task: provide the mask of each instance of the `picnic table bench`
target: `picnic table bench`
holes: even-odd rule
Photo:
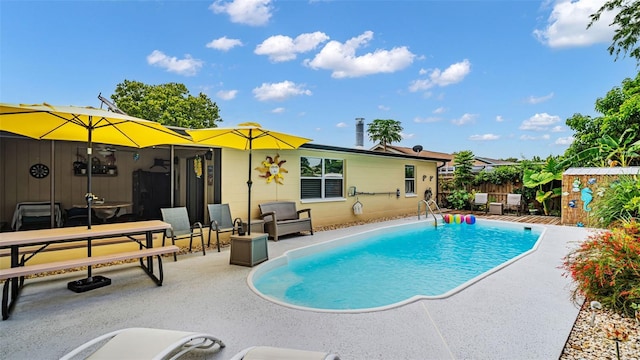
[[[149,221],[96,225],[89,229],[84,226],[26,231],[7,233],[0,233],[0,248],[11,248],[11,268],[0,269],[0,281],[4,281],[2,301],[2,314],[3,320],[7,319],[15,303],[24,284],[24,276],[86,266],[88,267],[88,279],[92,278],[91,269],[92,265],[113,263],[119,261],[133,259],[139,259],[142,268],[154,281],[160,287],[163,283],[163,272],[161,255],[179,252],[179,247],[171,245],[153,248],[153,234],[163,232],[170,227],[170,224],[157,220]],[[52,244],[70,242],[87,241],[88,257],[58,261],[39,264],[27,264],[28,260]],[[110,238],[115,237],[126,237],[139,244],[139,250],[116,253],[107,255],[91,256],[91,240]],[[19,258],[20,247],[31,247],[35,245],[41,246],[27,257]],[[155,275],[153,260],[154,255],[157,259],[157,267],[158,275]],[[145,235],[145,242],[138,240],[137,235]]]

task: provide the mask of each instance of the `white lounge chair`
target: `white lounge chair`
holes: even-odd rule
[[[226,346],[222,341],[206,333],[189,332],[148,328],[127,328],[108,333],[93,339],[83,344],[62,357],[61,360],[68,360],[78,357],[84,359],[103,359],[107,360],[116,359],[122,360],[127,359],[177,359],[186,353],[196,349],[209,349],[218,344],[219,349]],[[101,343],[105,343],[92,353],[85,354]]]
[[[508,194],[507,197],[507,201],[506,205],[505,210],[515,210],[516,214],[520,215],[522,211],[522,194]]]
[[[255,346],[243,350],[234,356],[229,360],[341,360],[336,354],[325,352],[321,352],[283,348],[264,346]]]
[[[475,195],[474,202],[472,208],[473,211],[476,207],[483,209],[486,214],[488,211],[488,194],[486,193],[476,193]]]

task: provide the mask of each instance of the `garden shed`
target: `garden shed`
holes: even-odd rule
[[[608,189],[606,188],[621,175],[636,175],[640,174],[640,167],[577,167],[568,169],[563,173],[562,184],[562,202],[561,223],[565,225],[590,226],[589,217],[592,203],[597,200],[598,196]]]

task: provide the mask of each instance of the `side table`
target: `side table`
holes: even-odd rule
[[[268,238],[268,234],[260,232],[253,233],[250,235],[232,235],[230,239],[231,244],[230,257],[230,264],[246,266],[253,266],[268,260],[268,249],[267,244]]]
[[[260,219],[251,219],[250,222],[251,229],[251,233],[264,233],[264,220]],[[242,226],[245,231],[246,232],[248,228],[247,226],[247,222],[244,220],[242,220]]]
[[[489,204],[489,213],[491,214],[498,215],[502,215],[503,213],[503,203],[495,202],[493,202]]]

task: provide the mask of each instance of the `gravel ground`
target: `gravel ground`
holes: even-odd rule
[[[623,359],[627,360],[636,359],[640,359],[640,337],[638,333],[640,329],[640,325],[635,319],[625,318],[606,310],[591,310],[587,303],[582,308],[575,323],[560,360]],[[616,341],[608,339],[606,328],[613,325],[622,332],[628,334],[628,340],[623,342],[619,342],[619,358],[616,353]]]

